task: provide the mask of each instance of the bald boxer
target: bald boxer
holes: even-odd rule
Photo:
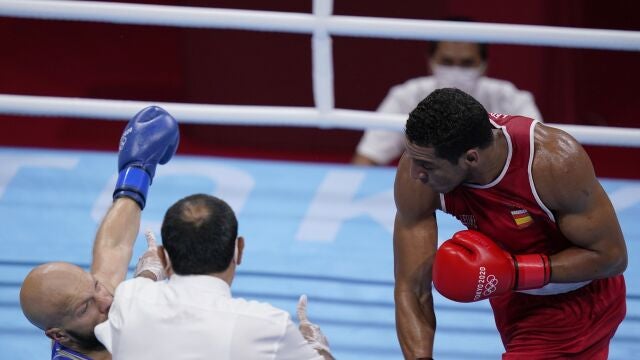
[[[488,113],[480,103],[460,89],[445,88],[431,92],[409,115],[405,128],[406,148],[398,166],[395,183],[396,218],[394,232],[396,328],[403,353],[406,359],[429,359],[432,355],[436,321],[431,290],[431,282],[445,296],[455,301],[466,302],[490,299],[497,327],[505,348],[502,359],[606,359],[610,340],[625,315],[625,283],[622,274],[627,265],[627,251],[623,235],[611,202],[596,177],[588,155],[576,140],[564,132],[524,117]],[[437,250],[436,209],[453,215],[469,229],[455,234]]]
[[[23,312],[30,322],[44,331],[46,335],[53,340],[52,359],[111,359],[110,355],[94,335],[94,326],[106,320],[116,286],[124,280],[132,254],[133,245],[139,230],[141,212],[145,205],[149,187],[155,174],[156,165],[168,162],[175,153],[179,140],[179,132],[176,120],[161,108],[153,106],[144,109],[134,116],[126,126],[120,141],[119,152],[119,177],[113,194],[114,202],[100,225],[93,247],[93,259],[89,273],[74,264],[59,262],[46,263],[36,267],[26,277],[20,290],[20,301]]]

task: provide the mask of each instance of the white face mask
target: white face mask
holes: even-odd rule
[[[484,73],[485,65],[479,67],[467,68],[456,66],[452,66],[433,64],[432,62],[431,67],[433,74],[436,79],[439,88],[448,87],[452,87],[457,88],[472,95],[475,90],[478,80],[482,75]]]

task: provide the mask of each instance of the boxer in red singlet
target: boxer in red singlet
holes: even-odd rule
[[[591,162],[583,148],[567,133],[520,116],[490,114],[472,97],[457,89],[441,89],[433,92],[412,111],[406,125],[406,150],[398,166],[395,185],[396,216],[394,234],[396,320],[399,340],[406,359],[427,359],[432,356],[435,321],[431,292],[431,282],[445,296],[455,301],[468,302],[490,298],[497,327],[505,347],[504,359],[606,359],[610,340],[626,313],[624,271],[627,264],[626,244],[611,202],[596,178]],[[455,234],[437,250],[437,226],[434,214],[437,208],[454,216],[470,229]]]

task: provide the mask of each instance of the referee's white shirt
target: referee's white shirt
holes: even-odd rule
[[[490,112],[512,115],[521,115],[533,118],[542,122],[542,118],[530,92],[518,89],[511,83],[507,81],[485,77],[480,77],[471,95]],[[408,115],[424,98],[439,87],[435,77],[427,76],[411,79],[402,84],[394,86],[389,92],[376,111],[384,113],[392,113]],[[376,129],[369,129],[364,134],[357,147],[357,153],[365,156],[380,164],[387,164],[402,154],[405,147],[405,137],[403,131],[396,131]]]
[[[137,278],[125,281],[117,287],[107,320],[95,327],[95,335],[113,355],[113,359],[157,360],[196,359],[245,360],[323,359],[304,339],[288,313],[268,304],[231,297],[231,292],[227,282],[215,277],[204,275],[183,276],[173,275],[167,282],[157,282],[144,278]]]

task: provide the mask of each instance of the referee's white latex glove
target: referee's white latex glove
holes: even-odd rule
[[[167,274],[163,262],[158,253],[158,248],[153,231],[147,230],[145,233],[145,237],[147,241],[148,248],[143,255],[139,259],[133,276],[136,277],[145,271],[148,271],[155,275],[156,281],[167,279]]]
[[[330,351],[329,344],[327,339],[322,332],[319,326],[309,321],[307,317],[307,297],[304,293],[299,299],[297,306],[297,314],[299,321],[299,330],[307,342],[316,350],[320,352],[324,352],[332,358],[333,357]]]

